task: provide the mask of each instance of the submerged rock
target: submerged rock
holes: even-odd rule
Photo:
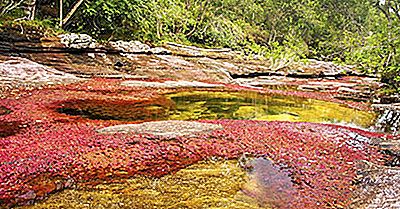
[[[269,205],[264,207],[253,197],[247,195],[240,190],[242,185],[245,184],[248,178],[246,171],[239,167],[236,160],[222,161],[207,160],[191,165],[186,168],[182,169],[171,175],[166,175],[159,178],[154,178],[146,176],[138,176],[125,180],[115,180],[111,183],[106,181],[94,186],[90,185],[82,185],[82,189],[69,189],[53,195],[43,201],[31,206],[26,206],[22,208],[60,208],[124,208],[128,209],[135,208],[222,208],[265,209],[271,208]]]
[[[205,123],[188,121],[176,121],[170,120],[172,121],[165,121],[147,122],[139,124],[135,124],[119,125],[108,127],[97,130],[97,132],[102,133],[108,134],[119,133],[125,133],[146,134],[150,134],[158,136],[165,136],[169,137],[180,136],[190,136],[207,132],[223,129],[222,125],[216,124]]]
[[[258,200],[261,205],[266,206],[271,206],[274,208],[293,208],[292,203],[290,202],[294,202],[296,190],[292,181],[293,181],[290,177],[290,172],[287,171],[275,164],[270,160],[266,158],[256,158],[247,163],[246,167],[250,167],[251,171],[249,177],[249,181],[244,184],[243,188],[243,192],[248,195]]]

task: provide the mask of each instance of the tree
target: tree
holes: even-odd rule
[[[0,4],[0,17],[5,15],[9,13],[14,10],[19,9],[23,10],[25,14],[22,18],[21,16],[22,19],[34,20],[35,18],[37,2],[37,0],[16,0],[18,1],[12,0],[5,0],[5,2]]]

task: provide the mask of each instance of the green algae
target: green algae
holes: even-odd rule
[[[363,127],[369,127],[373,125],[376,117],[375,113],[357,110],[336,103],[290,96],[272,95],[265,95],[255,92],[222,92],[200,91],[195,91],[191,92],[183,92],[165,95],[175,103],[174,109],[170,110],[168,119],[175,120],[221,119],[259,120],[276,121],[310,122],[325,123],[348,123]]]
[[[21,207],[26,209],[43,208],[209,208],[252,209],[271,208],[268,204],[262,203],[255,198],[247,195],[242,192],[242,188],[254,190],[248,183],[251,179],[246,170],[239,166],[239,162],[235,160],[221,161],[214,161],[208,160],[192,165],[173,174],[164,176],[159,178],[140,176],[111,183],[104,182],[96,185],[81,185],[76,189],[69,189],[52,195],[44,201],[35,203],[34,205]]]

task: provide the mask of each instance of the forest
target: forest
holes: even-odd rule
[[[388,91],[400,92],[400,54],[396,52],[400,49],[400,2],[391,0],[227,0],[62,0],[64,14],[60,17],[60,1],[50,0],[2,0],[0,4],[0,26],[15,25],[23,25],[27,27],[36,27],[49,34],[68,32],[86,33],[103,41],[118,40],[137,40],[155,45],[168,41],[205,47],[228,47],[239,51],[248,56],[257,55],[277,59],[298,61],[312,59],[354,65],[364,72],[381,76],[381,80],[389,85]],[[60,27],[60,19],[65,20]]]

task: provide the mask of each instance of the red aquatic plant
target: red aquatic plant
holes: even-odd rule
[[[224,121],[202,121],[224,125],[224,129],[190,138],[178,137],[173,140],[165,140],[161,137],[149,135],[132,135],[126,134],[104,135],[99,134],[94,130],[98,128],[94,124],[76,123],[43,123],[37,126],[28,128],[24,133],[2,138],[0,157],[1,161],[0,170],[2,174],[0,178],[0,197],[3,202],[12,204],[34,199],[40,199],[49,192],[69,186],[73,182],[82,182],[115,177],[123,177],[141,174],[160,176],[184,167],[200,160],[215,156],[231,159],[240,157],[244,153],[249,153],[253,155],[267,156],[277,163],[287,167],[298,190],[294,204],[301,206],[318,206],[325,207],[339,203],[345,204],[351,195],[352,184],[356,176],[355,163],[360,160],[366,160],[377,162],[376,157],[380,157],[376,150],[360,140],[357,145],[347,143],[354,139],[354,132],[348,128],[307,123],[248,121],[222,120]],[[45,176],[48,181],[41,181]],[[369,136],[365,131],[364,136]]]
[[[348,203],[353,188],[352,184],[356,177],[355,165],[360,159],[378,163],[382,156],[368,143],[371,138],[390,136],[339,126],[308,123],[275,122],[232,120],[199,121],[223,125],[223,129],[195,136],[169,138],[147,134],[101,134],[95,131],[102,127],[122,123],[121,121],[93,120],[76,116],[69,116],[56,111],[64,104],[72,108],[83,105],[92,108],[93,104],[87,104],[76,102],[85,100],[94,101],[108,101],[107,111],[117,111],[111,106],[122,104],[146,104],[155,103],[160,106],[169,105],[167,101],[156,99],[158,95],[172,90],[163,90],[121,87],[118,80],[93,80],[82,83],[26,92],[17,97],[0,100],[0,106],[10,110],[9,114],[0,115],[0,130],[7,133],[0,136],[0,204],[6,206],[21,204],[40,199],[52,192],[70,187],[76,182],[90,182],[118,177],[128,177],[138,174],[161,176],[180,169],[201,160],[216,156],[228,159],[240,158],[245,152],[255,156],[266,156],[278,165],[284,165],[290,174],[296,189],[292,208],[328,208],[342,206]],[[246,88],[227,86],[226,88],[240,90]]]

